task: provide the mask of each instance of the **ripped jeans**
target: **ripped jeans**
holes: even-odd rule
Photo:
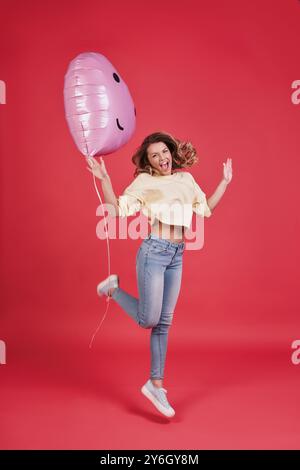
[[[150,379],[163,379],[167,348],[169,329],[172,323],[173,316],[180,290],[182,274],[183,254],[185,247],[185,242],[176,243],[159,237],[151,233],[144,239],[139,248],[136,257],[136,269],[138,285],[139,298],[134,297],[119,287],[114,290],[112,297],[135,322],[143,328],[151,328],[150,344],[151,348],[151,362]]]

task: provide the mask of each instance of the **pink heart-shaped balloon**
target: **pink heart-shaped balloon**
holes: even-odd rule
[[[136,126],[136,112],[133,100],[126,84],[116,69],[104,55],[94,52],[86,52],[78,55],[70,62],[64,81],[64,98],[65,114],[70,132],[79,151],[85,156],[105,155],[113,152],[126,144],[133,134]]]

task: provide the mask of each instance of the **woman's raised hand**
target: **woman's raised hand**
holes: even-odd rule
[[[229,184],[232,178],[232,159],[228,157],[226,163],[223,162],[223,178],[226,182],[226,184]]]
[[[98,179],[103,180],[108,174],[105,165],[104,161],[101,156],[100,159],[100,163],[93,157],[89,157],[87,160],[88,165],[89,163],[90,168],[88,167],[86,167],[89,171],[93,173],[95,177],[100,178]]]

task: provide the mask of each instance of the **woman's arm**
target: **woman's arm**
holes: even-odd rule
[[[207,199],[207,203],[211,211],[214,209],[221,199],[226,189],[232,178],[232,159],[227,158],[227,159],[226,163],[223,163],[223,177],[221,181],[217,187],[214,193],[208,198]]]
[[[110,178],[107,171],[102,157],[100,157],[100,165],[94,157],[90,157],[87,161],[91,168],[87,167],[88,170],[93,173],[96,177],[100,179],[104,196],[105,203],[114,207],[117,217],[119,214],[119,208],[116,196],[115,195]]]
[[[110,204],[114,207],[116,212],[116,216],[120,215],[119,214],[119,208],[116,196],[115,195],[112,185],[109,175],[108,174],[101,180],[102,186],[102,188],[104,196],[105,202],[106,204]]]

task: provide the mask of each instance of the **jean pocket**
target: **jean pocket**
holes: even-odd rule
[[[167,252],[167,246],[159,244],[155,242],[151,244],[149,250],[150,253],[158,254],[162,254]]]

